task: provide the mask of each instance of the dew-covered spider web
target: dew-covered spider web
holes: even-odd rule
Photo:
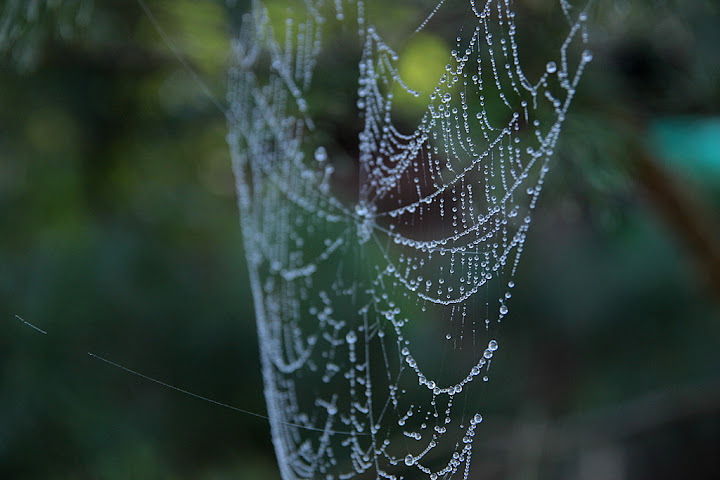
[[[434,91],[417,91],[399,74],[399,57],[376,28],[369,3],[350,0],[307,0],[295,3],[254,3],[251,12],[243,17],[233,44],[234,61],[229,80],[229,136],[259,337],[266,398],[275,450],[284,480],[306,478],[469,478],[474,439],[482,435],[482,399],[492,361],[499,351],[498,327],[509,313],[515,274],[560,131],[584,68],[593,56],[584,47],[586,13],[560,0],[556,11],[566,25],[555,50],[534,72],[525,71],[524,62],[532,53],[519,47],[516,14],[511,0],[444,0],[415,25],[428,29],[451,3],[462,3],[466,15],[460,20]],[[355,58],[357,76],[351,108],[359,120],[357,138],[349,146],[332,138],[322,121],[327,103],[312,103],[335,93],[321,89],[336,72],[325,52],[336,50],[346,44],[345,57]],[[411,128],[397,126],[393,104],[400,94],[424,103],[423,113]]]
[[[94,0],[1,0],[0,5],[0,59],[7,55],[12,62],[22,70],[28,70],[32,68],[37,60],[36,55],[40,45],[47,40],[47,36],[60,38],[66,40],[72,38],[77,27],[83,28],[89,24],[94,5]]]

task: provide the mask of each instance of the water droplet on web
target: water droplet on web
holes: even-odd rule
[[[413,466],[415,463],[415,457],[412,455],[408,454],[405,458],[405,464],[408,466]]]
[[[507,306],[503,305],[502,304],[499,310],[502,315],[504,315],[508,313],[508,309]]]
[[[549,61],[546,65],[546,71],[550,74],[555,73],[557,70],[557,66],[555,62],[553,61]]]
[[[326,161],[327,159],[327,153],[324,147],[321,146],[316,149],[315,154],[314,153],[315,160],[321,163]]]
[[[352,344],[356,343],[357,339],[357,337],[356,333],[352,330],[351,330],[347,333],[346,337],[346,341],[348,344]]]

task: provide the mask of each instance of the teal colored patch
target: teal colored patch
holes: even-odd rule
[[[673,167],[685,171],[694,176],[698,176],[711,183],[720,183],[720,117],[682,116],[684,117],[673,117],[661,118],[651,122],[648,134],[649,147]]]

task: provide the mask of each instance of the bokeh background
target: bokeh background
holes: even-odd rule
[[[174,385],[253,412],[265,412],[253,314],[222,114],[206,92],[223,102],[231,32],[248,2],[146,1],[170,41],[164,40],[138,2],[115,0],[5,1],[0,9],[0,479],[278,479],[267,422],[162,387],[87,356],[89,351]],[[610,0],[593,4],[589,29],[595,59],[586,72],[570,114],[526,246],[494,373],[473,458],[472,479],[720,479],[720,1]],[[377,22],[409,55],[404,70],[418,82],[434,53],[451,50],[443,26],[402,43],[433,7],[430,1],[376,3]],[[543,66],[560,10],[555,0],[516,0],[522,39],[534,47],[524,60]],[[351,93],[356,89],[352,62],[338,61],[333,81]],[[333,134],[348,141],[357,133],[357,121],[350,116]],[[466,14],[466,3],[447,1],[445,22]],[[16,314],[48,332],[43,335],[16,320]],[[328,97],[326,111],[343,110]],[[345,58],[339,45],[327,57]],[[202,84],[181,63],[175,52],[183,57]],[[288,2],[267,1],[276,9]]]

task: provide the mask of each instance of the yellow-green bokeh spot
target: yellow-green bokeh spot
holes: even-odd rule
[[[195,0],[175,0],[164,5],[162,9],[154,12],[163,28],[167,33],[174,45],[190,62],[192,66],[210,74],[222,74],[226,68],[229,39],[229,30],[227,24],[227,13],[221,2],[199,2]],[[151,32],[156,37],[157,33]]]
[[[287,22],[291,21],[296,29],[298,24],[307,22],[308,16],[304,2],[297,0],[275,0],[264,4],[268,17],[276,39],[280,45],[284,45],[285,41],[285,33],[287,29]],[[293,46],[296,43],[293,34]]]
[[[404,50],[400,55],[398,69],[401,79],[406,86],[420,94],[419,96],[412,95],[396,83],[393,90],[396,107],[406,110],[413,114],[424,112],[427,107],[429,95],[433,92],[445,70],[446,65],[450,62],[449,49],[445,42],[438,36],[428,33],[421,32],[411,38]]]

